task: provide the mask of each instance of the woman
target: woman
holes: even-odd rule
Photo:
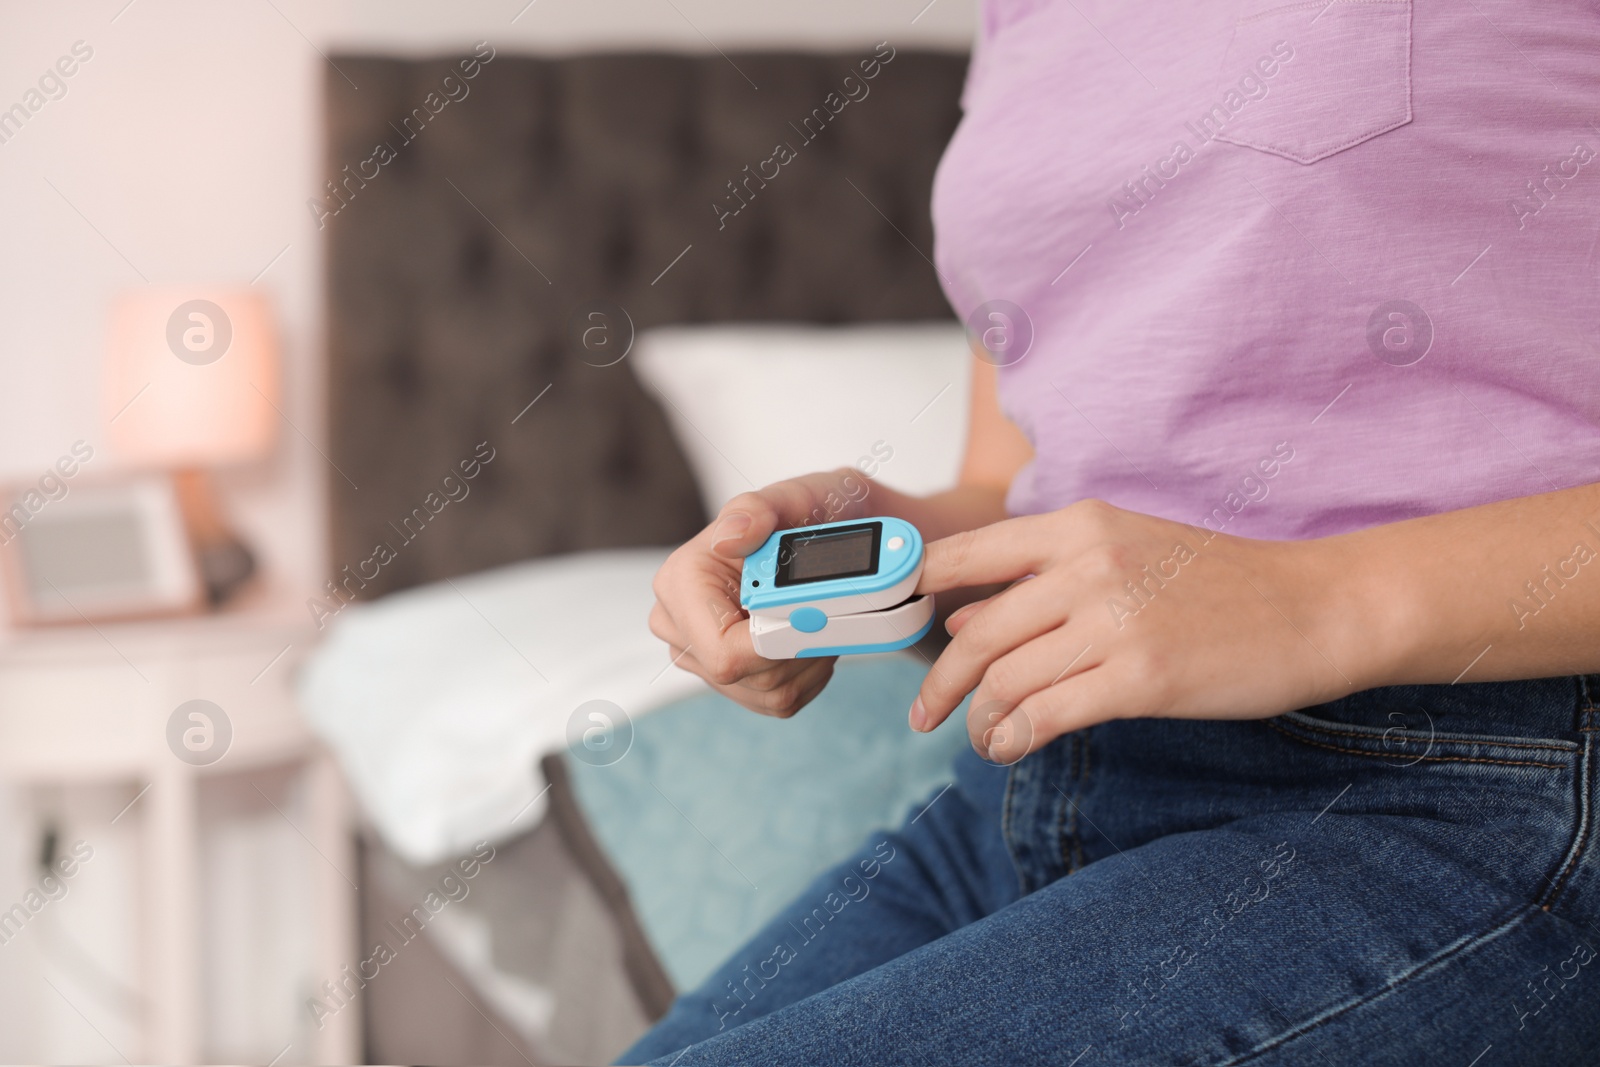
[[[823,878],[624,1057],[679,1063],[1590,1063],[1600,1042],[1600,835],[1594,831],[1600,630],[1600,21],[1580,3],[1349,1],[1179,5],[990,0],[964,99],[965,117],[940,167],[933,200],[940,279],[976,339],[970,439],[958,487],[920,500],[879,485],[841,518],[893,513],[916,523],[931,542],[920,591],[940,594],[952,636],[908,712],[911,729],[938,729],[971,692],[965,726],[977,751],[926,809]],[[802,477],[737,497],[660,571],[652,626],[682,663],[755,712],[792,716],[828,683],[831,661],[762,661],[731,596],[741,559],[777,528],[803,523],[850,471]],[[846,875],[871,891],[809,939],[805,920]]]

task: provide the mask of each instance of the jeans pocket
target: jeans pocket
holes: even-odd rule
[[[1300,743],[1353,755],[1371,757],[1397,768],[1422,764],[1480,764],[1565,771],[1575,764],[1582,746],[1567,740],[1447,732],[1436,729],[1424,710],[1407,710],[1392,712],[1386,725],[1347,723],[1321,719],[1299,712],[1291,712],[1266,721],[1270,727]]]
[[[1238,89],[1231,82],[1223,87],[1223,105],[1230,114],[1215,139],[1310,164],[1411,122],[1411,0],[1343,0],[1300,2],[1277,0],[1248,0],[1237,22],[1223,68],[1231,77],[1248,70]]]

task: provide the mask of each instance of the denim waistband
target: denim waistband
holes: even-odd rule
[[[1390,686],[1371,689],[1302,710],[1305,715],[1334,722],[1385,729],[1390,727],[1523,739],[1580,740],[1580,729],[1600,727],[1600,675],[1590,674],[1505,682]]]

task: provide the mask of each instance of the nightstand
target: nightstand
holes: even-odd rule
[[[136,1062],[199,1063],[205,1033],[199,793],[204,778],[280,769],[301,777],[302,813],[277,811],[305,842],[315,959],[306,961],[306,974],[334,978],[357,954],[351,807],[338,772],[303,723],[292,697],[292,671],[314,645],[317,634],[302,606],[257,595],[222,613],[192,618],[0,632],[0,778],[32,786],[126,785],[133,800],[115,819],[138,821],[140,884],[126,887],[137,903],[143,1048],[125,1050]],[[359,1002],[306,1031],[299,1048],[285,1048],[280,1062],[357,1063],[361,1056]]]

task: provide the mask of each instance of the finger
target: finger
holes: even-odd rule
[[[746,677],[740,684],[756,692],[766,692],[774,690],[803,674],[815,673],[815,659],[801,659],[781,660],[773,667],[758,671]]]
[[[959,608],[948,617],[945,623],[945,628],[948,635],[952,637],[956,636],[960,629],[973,614],[991,601],[992,597],[988,597],[973,602]]]
[[[946,621],[945,627],[948,635],[954,638],[961,627],[965,625],[968,619],[990,601],[999,593],[970,602],[954,611]],[[1034,580],[1034,575],[1028,575],[1011,585],[1015,585],[1021,582]]]
[[[756,660],[757,664],[769,664],[743,676],[733,682],[712,684],[739,685],[756,692],[765,692],[776,688],[805,671],[807,667],[818,661],[811,659],[767,660],[758,656]],[[710,677],[711,669],[695,657],[691,646],[686,646],[680,641],[663,637],[667,642],[672,663],[712,681]]]
[[[746,618],[738,600],[739,587],[738,568],[730,562],[707,554],[705,542],[709,529],[674,551],[652,579],[652,589],[659,609],[666,615],[682,644],[709,647],[724,631]],[[660,621],[652,611],[652,631],[663,637],[663,632],[654,628]]]
[[[1128,687],[1112,667],[1098,666],[1072,675],[1060,682],[1030,696],[997,723],[987,736],[980,754],[993,763],[1009,766],[1061,736],[1121,717],[1123,709],[1118,698],[1128,692]]]
[[[649,614],[648,625],[653,635],[670,646],[682,646],[687,643],[681,639],[677,626],[663,605],[658,601],[653,605]],[[676,655],[676,648],[672,654]]]
[[[679,628],[679,635],[688,641],[682,646],[690,653],[700,669],[694,672],[716,685],[733,685],[760,671],[771,668],[780,662],[760,656],[754,649],[750,635],[748,619],[736,606],[730,607],[719,598],[711,597],[706,600],[701,611],[690,609]]]
[[[809,659],[802,661],[807,667],[804,671],[775,689],[759,693],[751,692],[742,686],[737,687],[741,692],[727,694],[749,709],[768,716],[780,718],[791,717],[818,695],[830,679],[836,662],[832,657],[824,659]]]
[[[817,673],[820,659],[769,660],[755,655],[753,663],[771,665],[742,675],[732,681],[720,681],[715,667],[696,657],[692,646],[683,646],[675,642],[668,642],[672,664],[697,675],[720,691],[756,694],[764,694],[778,690],[802,674]]]
[[[1057,736],[1048,729],[1048,723],[1040,723],[1035,705],[1029,703],[1036,694],[1101,665],[1103,658],[1095,655],[1093,644],[1083,641],[1077,629],[1064,626],[1030,641],[992,663],[973,695],[967,718],[969,741],[981,755],[995,747],[1018,760],[1045,742],[1036,740],[1041,733]]]
[[[1052,547],[1045,523],[1050,516],[1025,516],[1002,521],[935,541],[925,547],[923,568],[916,590],[917,594],[937,593],[955,588],[1009,582],[1040,570]]]
[[[704,671],[695,671],[708,681],[732,684],[748,674],[774,664],[756,654],[749,638],[747,617],[737,601],[737,571],[733,564],[707,553],[703,534],[673,552],[651,583],[662,615],[652,611],[652,631],[672,643],[692,651]]]
[[[972,704],[977,705],[999,702],[1008,708],[1018,706],[1034,694],[1104,663],[1104,657],[1077,627],[1066,624],[1039,636],[995,659],[988,667],[973,693]]]
[[[983,758],[997,764],[1016,751],[1032,751],[1031,741],[1035,733],[1034,723],[1030,715],[1018,712],[1017,708],[997,701],[990,701],[982,704],[975,702],[969,707],[966,724],[970,745]],[[991,759],[991,750],[998,755]]]
[[[933,665],[922,684],[910,715],[914,729],[920,716],[923,730],[930,730],[943,722],[969,692],[979,685],[992,664],[1002,656],[1062,624],[1067,616],[1067,601],[1056,583],[1046,579],[1017,584],[991,598],[958,625],[958,632]]]
[[[692,649],[669,643],[669,664],[677,667],[697,676],[714,688],[719,688],[718,683],[713,680],[707,667],[694,657]]]
[[[826,664],[816,672],[812,684],[806,688],[795,703],[792,714],[802,709],[819,696],[831,679],[834,672],[836,657],[830,657],[820,662]]]

